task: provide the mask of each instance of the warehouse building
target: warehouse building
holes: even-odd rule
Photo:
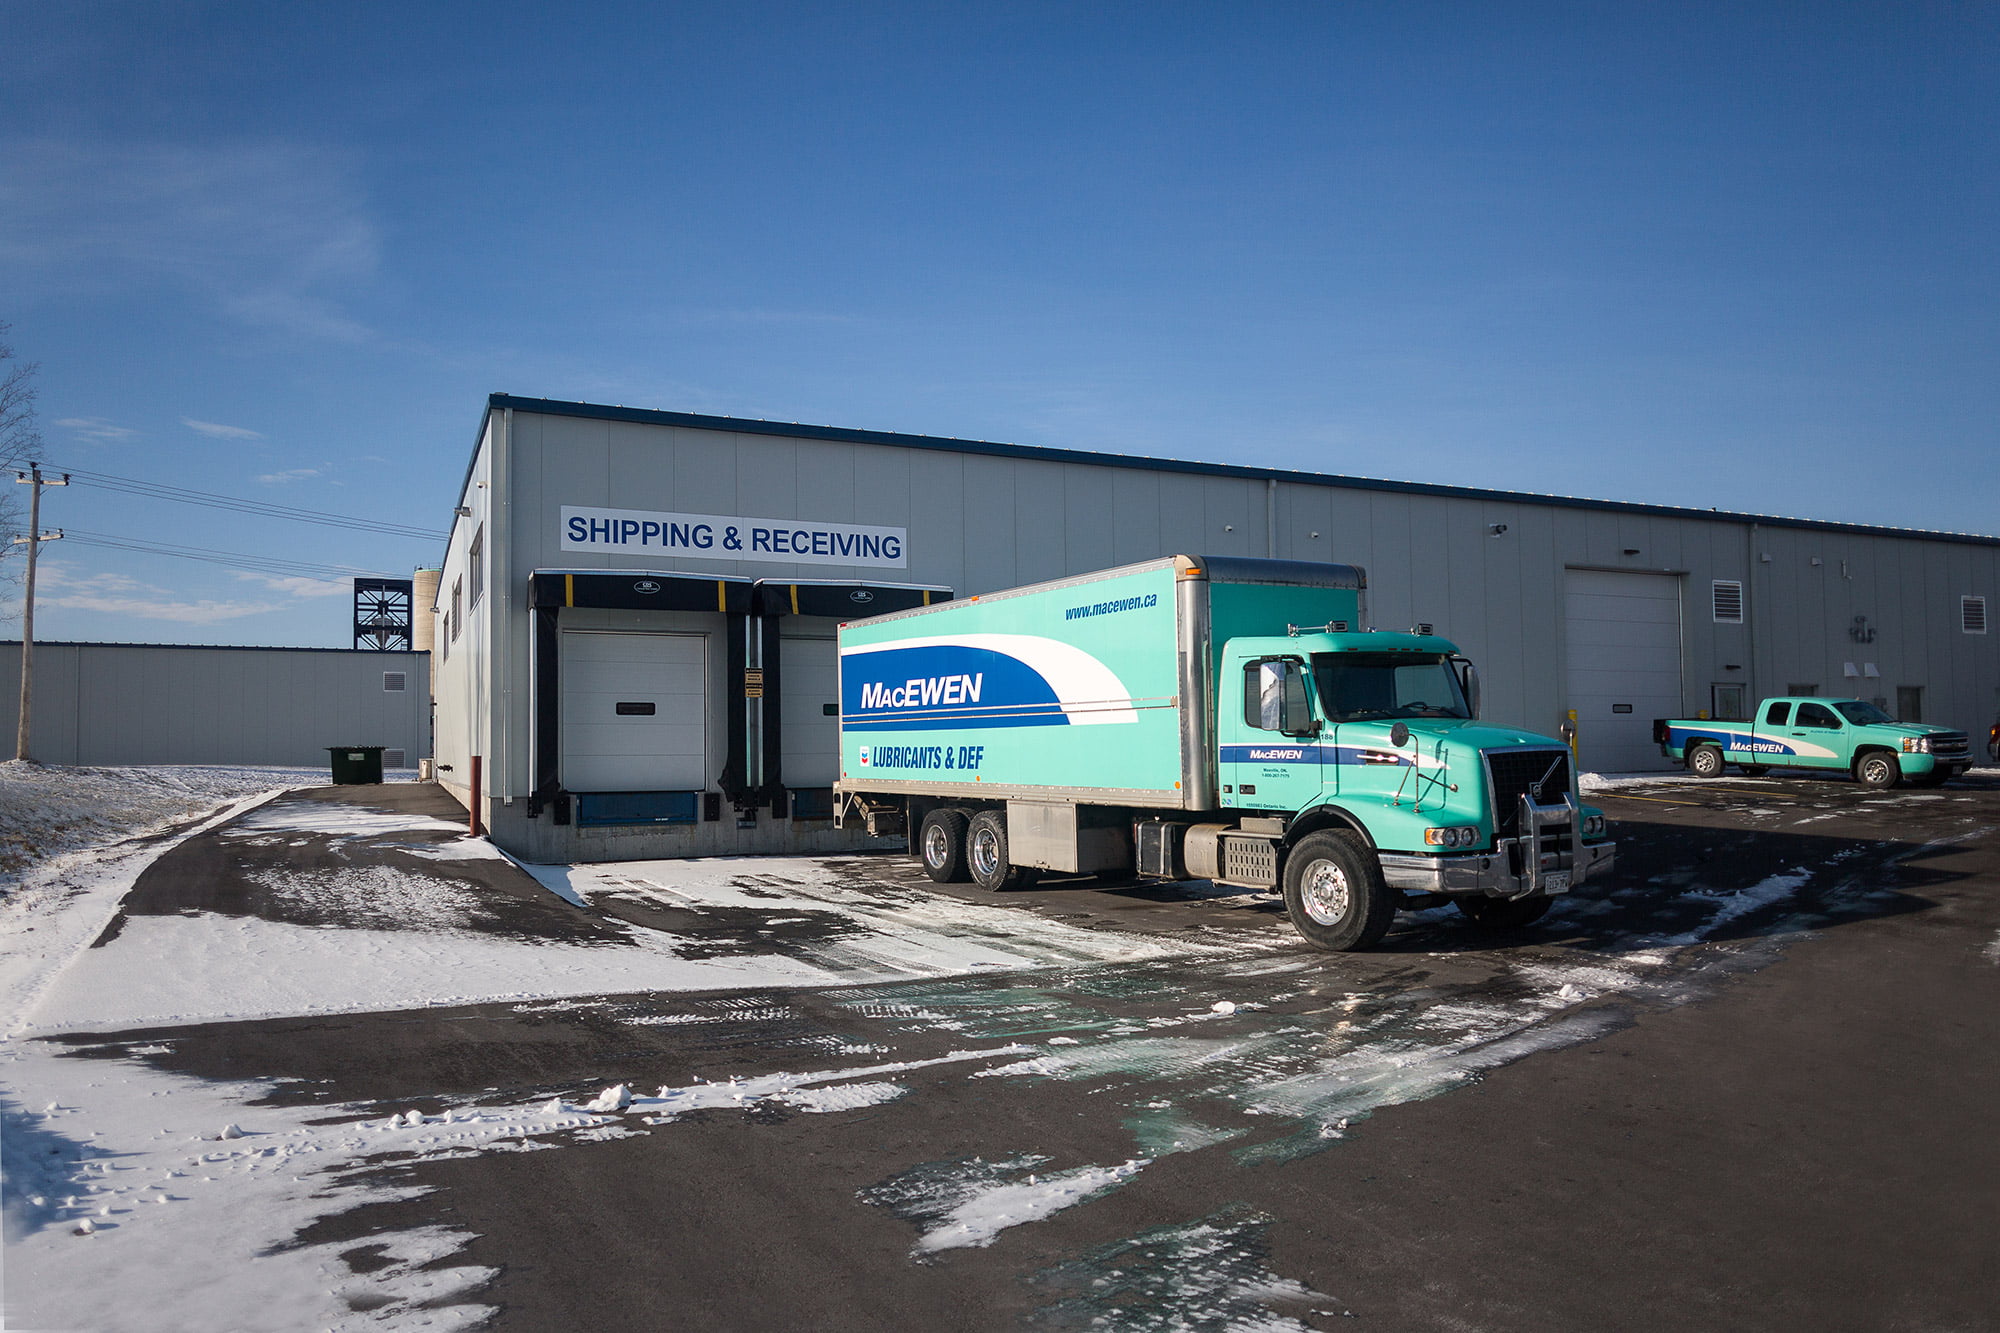
[[[329,746],[382,746],[385,770],[412,767],[430,751],[429,654],[339,649],[57,642],[34,643],[32,754],[43,763],[70,765],[211,764],[327,767]],[[19,714],[21,643],[0,642],[0,697],[11,738]]]
[[[2000,712],[2000,638],[1988,632],[1988,611],[2000,587],[2000,539],[747,420],[493,395],[464,483],[435,600],[436,753],[440,778],[511,851],[545,862],[750,852],[833,850],[862,844],[830,825],[838,692],[834,632],[843,620],[1175,554],[1264,557],[1362,566],[1369,622],[1380,629],[1432,625],[1482,666],[1486,716],[1573,737],[1583,769],[1627,773],[1665,766],[1649,736],[1655,716],[1745,717],[1761,694],[1806,693],[1874,699],[1901,716],[1983,733]]]

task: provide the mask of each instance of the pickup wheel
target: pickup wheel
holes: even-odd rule
[[[967,865],[966,846],[968,819],[964,811],[948,808],[935,808],[922,818],[919,830],[917,853],[929,878],[936,883],[963,882],[971,878]]]
[[[1478,926],[1493,929],[1516,929],[1535,923],[1547,913],[1551,905],[1551,899],[1545,895],[1511,900],[1482,897],[1460,897],[1455,900],[1457,908]]]
[[[972,881],[989,892],[1029,887],[1039,879],[1039,870],[1011,865],[1009,858],[1005,811],[987,810],[972,816],[966,837],[966,859]]]
[[[1877,750],[1864,753],[1855,761],[1855,777],[1862,786],[1877,790],[1893,789],[1901,780],[1900,764],[1890,752]]]
[[[1330,951],[1348,951],[1369,948],[1380,940],[1392,924],[1396,910],[1395,901],[1385,885],[1378,860],[1352,833],[1324,831],[1305,836],[1291,851],[1285,863],[1283,894],[1287,912],[1296,929],[1311,945]]]
[[[1725,765],[1722,752],[1716,745],[1703,743],[1697,745],[1688,751],[1685,760],[1686,766],[1691,773],[1700,778],[1714,778],[1723,775]]]

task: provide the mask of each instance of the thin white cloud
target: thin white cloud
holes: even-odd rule
[[[183,425],[199,433],[218,439],[245,440],[261,440],[265,438],[262,433],[246,428],[223,424],[202,421],[183,417],[181,421]]]
[[[257,479],[260,483],[279,485],[320,476],[320,469],[310,468],[297,468],[269,474],[260,475]]]
[[[305,577],[281,576],[244,571],[237,573],[237,578],[258,583],[274,591],[282,592],[301,599],[348,595],[353,590],[351,581],[328,580]]]
[[[365,207],[353,160],[344,154],[282,140],[194,146],[154,144],[94,145],[49,140],[0,140],[0,268],[12,295],[57,298],[80,289],[121,290],[149,280],[177,284],[244,325],[345,342],[368,340],[373,332],[343,309],[347,296],[374,277],[379,261],[378,228]]]
[[[175,599],[170,593],[119,574],[75,575],[62,566],[53,563],[39,571],[42,584],[36,596],[37,609],[45,607],[97,612],[181,623],[211,624],[285,609],[282,603],[209,600],[191,601]]]
[[[131,428],[122,427],[102,418],[79,418],[74,417],[54,420],[55,427],[68,430],[80,440],[91,443],[112,443],[135,437],[139,433]]]

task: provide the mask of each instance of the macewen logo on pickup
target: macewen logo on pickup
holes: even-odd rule
[[[1295,762],[1305,760],[1308,756],[1308,751],[1299,748],[1279,749],[1252,747],[1249,751],[1249,760],[1254,762],[1263,761],[1280,761]]]

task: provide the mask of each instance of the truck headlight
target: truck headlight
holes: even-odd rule
[[[1922,737],[1905,737],[1902,742],[1902,750],[1906,753],[1931,753],[1931,739],[1928,735]]]
[[[1581,830],[1585,838],[1595,838],[1604,836],[1606,829],[1606,819],[1600,812],[1585,816]]]
[[[1448,847],[1470,847],[1478,840],[1478,830],[1468,826],[1426,828],[1424,835],[1426,845]]]

